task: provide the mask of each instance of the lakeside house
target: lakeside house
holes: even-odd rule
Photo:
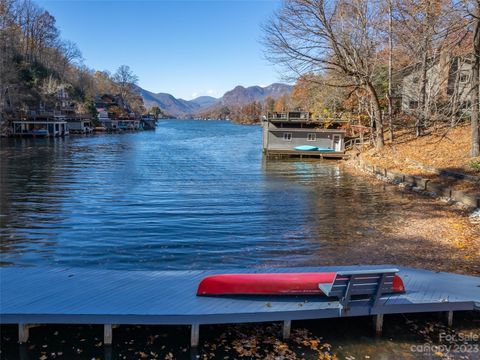
[[[428,68],[426,74],[426,84],[425,91],[427,103],[432,104],[450,103],[453,108],[458,110],[467,109],[471,107],[470,82],[472,74],[472,59],[469,57],[451,57],[443,55],[429,59]],[[421,102],[421,90],[422,86],[421,81],[421,64],[416,64],[401,69],[396,75],[395,97],[402,111],[408,113],[416,110]]]
[[[332,121],[312,116],[311,112],[299,111],[289,111],[287,112],[275,112],[269,113],[262,118],[263,138],[263,152],[267,155],[317,155],[321,157],[342,157],[345,150],[345,140],[346,130],[341,127],[345,121],[340,120],[336,121]],[[304,146],[315,147],[318,151],[299,151],[298,148]]]
[[[137,130],[141,129],[141,123],[140,119],[122,99],[119,95],[103,94],[104,95],[97,96],[95,100],[95,106],[97,110],[99,126],[94,129],[98,131],[109,131],[132,130]]]

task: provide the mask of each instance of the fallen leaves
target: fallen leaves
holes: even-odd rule
[[[336,359],[335,355],[331,353],[331,345],[322,342],[322,339],[314,336],[307,330],[303,329],[294,329],[292,332],[291,341],[284,341],[280,339],[281,329],[281,325],[275,324],[270,326],[258,325],[236,325],[228,327],[228,329],[220,335],[215,344],[207,343],[203,345],[202,359],[217,359],[219,354],[226,354],[221,357],[225,360],[230,358],[237,359],[258,359],[277,360],[303,359],[307,358],[312,359],[326,359],[324,360]],[[230,355],[233,351],[233,357]]]

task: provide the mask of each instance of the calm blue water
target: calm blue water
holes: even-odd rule
[[[358,253],[342,256],[338,254],[374,232],[376,226],[386,223],[391,205],[384,190],[347,173],[335,162],[263,161],[261,151],[261,127],[243,126],[217,121],[161,121],[156,131],[53,139],[2,139],[1,156],[1,260],[3,264],[81,266],[123,269],[176,269],[279,266],[363,262]]]

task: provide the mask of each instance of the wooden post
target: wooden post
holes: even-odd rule
[[[30,328],[28,324],[24,324],[20,323],[22,324],[18,324],[18,341],[20,344],[28,342],[29,336],[29,328]]]
[[[453,311],[448,311],[447,314],[447,323],[448,327],[452,327],[453,323]]]
[[[290,337],[291,329],[291,320],[285,320],[283,323],[283,331],[282,335],[284,340],[288,339]]]
[[[104,324],[104,345],[111,345],[112,343],[112,338],[113,337],[112,330],[112,325],[110,324]]]
[[[191,347],[197,347],[199,343],[199,331],[200,329],[199,324],[192,324],[191,327]]]
[[[382,334],[383,326],[383,314],[377,314],[379,315],[374,315],[373,320],[373,322],[375,330],[376,335],[380,335]]]

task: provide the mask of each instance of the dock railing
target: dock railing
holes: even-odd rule
[[[360,137],[354,137],[356,138],[352,138],[345,141],[345,150],[351,150],[362,146],[370,143],[370,138],[368,137],[364,137],[363,139]]]
[[[300,112],[302,111],[295,112],[291,112],[279,112],[267,113],[266,120],[269,122],[273,121],[292,122],[308,122],[322,124],[329,124],[327,123],[336,124],[348,124],[351,122],[338,116],[336,117],[330,117],[328,118],[320,116],[314,116],[308,112]]]

